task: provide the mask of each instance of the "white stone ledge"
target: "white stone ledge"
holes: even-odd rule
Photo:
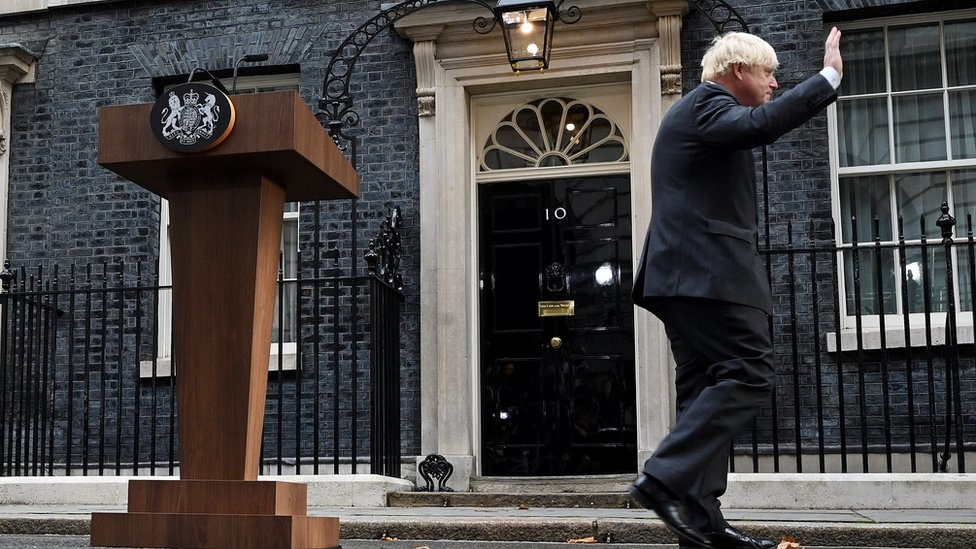
[[[143,477],[108,476],[104,477],[0,477],[0,505],[48,505],[123,506],[127,503],[127,484],[130,479],[146,479],[163,480],[176,477]],[[308,484],[308,507],[385,507],[388,493],[413,490],[413,483],[407,480],[369,474],[351,475],[307,475],[261,476],[258,480],[273,480]]]
[[[910,343],[912,348],[922,348],[929,344],[936,348],[945,344],[945,321],[944,317],[937,323],[933,323],[931,327],[931,342],[925,328],[921,326],[914,326],[909,329],[907,339],[903,324],[887,324],[885,332],[885,349],[900,349],[906,347],[906,341]],[[878,350],[882,348],[881,341],[881,329],[877,326],[862,327],[861,350]],[[843,352],[849,352],[858,350],[857,333],[856,329],[845,329],[840,331],[840,344]],[[959,324],[957,328],[957,344],[970,344],[974,342],[974,326]],[[825,336],[828,352],[837,352],[837,332],[829,332]]]
[[[813,509],[818,510],[841,509],[972,509],[976,504],[973,495],[976,491],[976,474],[948,473],[826,473],[732,473],[729,478],[729,489],[722,499],[724,508],[784,509]]]
[[[3,0],[0,4],[0,16],[22,13],[42,11],[54,8],[64,7],[76,5],[91,4],[109,2],[118,0]]]
[[[976,491],[976,474],[944,473],[869,474],[771,473],[732,473],[730,479],[728,493],[722,498],[724,507],[732,509],[805,509],[813,510],[922,509],[971,509],[974,505],[973,495]],[[126,502],[126,485],[130,478],[150,478],[159,479],[168,477],[1,477],[0,482],[0,505],[38,505],[123,506]],[[296,475],[292,476],[264,476],[260,479],[307,483],[308,487],[308,503],[310,507],[384,507],[389,493],[413,490],[413,484],[406,480],[374,475]]]

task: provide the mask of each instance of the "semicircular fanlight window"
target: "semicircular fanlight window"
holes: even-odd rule
[[[618,126],[608,115],[592,105],[580,100],[565,98],[544,98],[517,107],[495,126],[483,147],[479,172],[509,169],[564,166],[596,163],[623,162],[628,160],[628,150],[626,142]]]

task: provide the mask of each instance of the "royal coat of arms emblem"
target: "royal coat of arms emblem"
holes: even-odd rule
[[[152,109],[150,125],[157,138],[164,146],[179,152],[200,152],[216,146],[226,138],[233,126],[235,115],[233,105],[228,97],[216,87],[202,83],[189,83],[175,87],[162,95]]]

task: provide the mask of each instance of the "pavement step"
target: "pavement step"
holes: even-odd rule
[[[649,512],[635,509],[541,509],[457,508],[369,508],[315,509],[313,514],[340,517],[340,535],[343,540],[374,541],[390,537],[402,540],[412,549],[425,545],[432,549],[471,549],[478,547],[501,547],[505,544],[530,547],[565,546],[569,540],[593,536],[605,547],[659,547],[674,543],[674,535]],[[734,524],[756,538],[777,539],[789,534],[804,543],[807,549],[818,547],[843,548],[890,548],[971,549],[976,538],[976,515],[969,515],[967,521],[950,524],[934,522],[943,514],[922,513],[910,514],[897,522],[875,521],[851,511],[815,514],[793,511],[785,515],[767,511],[738,511]],[[26,544],[5,535],[36,536],[53,535],[86,536],[90,525],[89,514],[76,509],[73,513],[48,513],[36,508],[28,513],[0,514],[0,538],[14,545],[0,544],[0,549],[43,548],[42,544]],[[436,546],[410,540],[439,540]],[[384,543],[368,547],[399,548]],[[52,545],[58,549],[65,549],[70,545]]]
[[[547,549],[566,546],[568,540],[594,536],[603,547],[644,549],[663,547],[674,543],[674,535],[651,512],[641,509],[510,507],[438,507],[317,507],[308,509],[310,515],[339,517],[343,549],[354,549],[353,541],[367,543],[390,537],[400,539],[404,549],[412,549],[426,545],[431,549],[460,549],[522,547],[529,549]],[[845,548],[886,548],[973,549],[976,545],[976,509],[878,509],[874,510],[728,509],[726,515],[738,528],[755,537],[766,539],[780,539],[785,535],[793,536],[809,549],[816,547]],[[91,511],[124,511],[124,506],[74,506],[0,505],[0,549],[66,549],[69,545],[32,544],[3,535],[35,536],[56,535],[84,537],[89,531]],[[401,547],[382,542],[361,548],[396,549]],[[419,540],[439,540],[435,545]]]
[[[523,542],[485,542],[432,540],[398,541],[342,540],[342,549],[419,549],[423,548],[432,549],[567,549],[567,543]],[[600,549],[678,549],[676,544],[601,544],[595,545]],[[862,546],[804,546],[803,549],[896,549],[894,548],[870,548]],[[911,548],[915,549],[935,549],[933,548]]]
[[[416,549],[420,547],[431,549],[566,549],[566,543],[508,542],[452,541],[436,540],[392,541],[360,540],[344,540],[340,541],[342,549]],[[85,536],[56,536],[0,535],[0,549],[90,549],[89,538]],[[677,545],[669,544],[637,545],[633,544],[599,544],[600,549],[675,549]],[[804,549],[868,549],[860,546],[827,547],[808,546]]]
[[[584,494],[595,493],[626,493],[628,488],[635,478],[635,473],[619,475],[602,475],[571,477],[473,477],[470,482],[470,492],[505,494],[547,494],[578,493]]]
[[[342,539],[374,540],[389,537],[405,540],[475,540],[485,542],[526,542],[565,543],[569,540],[594,536],[602,546],[613,544],[674,544],[674,535],[658,520],[650,515],[635,518],[601,517],[597,512],[589,517],[537,516],[520,519],[506,516],[494,516],[490,509],[479,509],[478,516],[458,516],[447,510],[440,515],[430,508],[426,517],[391,516],[387,517],[367,516],[350,517],[339,521]],[[750,535],[762,539],[781,539],[783,535],[791,535],[808,547],[887,547],[953,549],[972,549],[976,524],[878,524],[854,522],[846,523],[736,521],[736,527]]]
[[[395,492],[388,495],[388,506],[393,507],[497,507],[520,508],[584,508],[607,509],[628,509],[641,507],[626,492],[580,493],[511,493],[507,494],[474,492]]]

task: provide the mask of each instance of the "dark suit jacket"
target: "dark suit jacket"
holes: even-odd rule
[[[770,289],[763,261],[758,254],[755,167],[752,149],[770,143],[807,120],[836,99],[836,92],[823,76],[816,74],[776,99],[758,108],[742,107],[724,87],[710,82],[703,83],[676,103],[664,117],[652,151],[652,216],[641,261],[635,279],[633,297],[636,304],[649,309],[649,298],[678,296],[708,298],[757,307],[770,314],[772,306]]]

